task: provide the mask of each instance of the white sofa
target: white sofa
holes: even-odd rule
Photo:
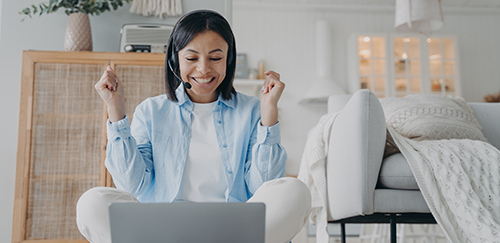
[[[361,90],[352,95],[338,95],[330,96],[328,102],[328,113],[340,112],[333,125],[330,137],[326,169],[328,202],[328,214],[329,222],[339,222],[344,230],[344,223],[391,223],[392,242],[395,242],[395,231],[396,223],[431,223],[435,222],[417,185],[410,168],[402,154],[395,154],[384,159],[384,150],[386,142],[386,124],[383,110],[379,100],[373,93],[367,90]],[[500,103],[468,103],[481,126],[483,134],[493,146],[500,149]]]

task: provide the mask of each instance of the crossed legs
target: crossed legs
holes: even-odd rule
[[[311,198],[309,190],[303,182],[297,179],[287,177],[269,181],[263,184],[247,202],[263,202],[266,206],[266,243],[280,243],[289,242],[302,228],[307,221],[309,215],[311,210]],[[105,187],[97,187],[89,190],[82,195],[77,204],[77,224],[79,229],[83,236],[93,243],[111,243],[108,208],[109,204],[116,202],[140,202],[130,193],[113,188]]]

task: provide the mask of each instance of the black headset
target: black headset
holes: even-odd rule
[[[181,82],[183,82],[186,89],[191,89],[192,85],[189,83],[182,80],[178,75],[176,71],[175,72],[172,66],[175,66],[175,70],[178,70],[178,66],[177,61],[178,59],[177,54],[172,47],[172,51],[171,56],[169,60],[167,60],[167,64],[175,77]]]
[[[178,54],[174,49],[173,47],[170,47],[171,51],[170,56],[167,61],[167,65],[168,65],[173,74],[179,81],[184,83],[184,87],[188,89],[191,89],[192,85],[188,82],[184,82],[178,75],[176,71],[178,71],[179,67],[178,60]],[[222,15],[215,11],[209,10],[194,10],[183,16],[176,22],[179,23],[187,17],[193,15],[193,14],[204,13],[211,13],[220,16],[224,19],[225,19]],[[235,53],[231,52],[230,52],[227,58],[227,63],[231,63],[234,57]],[[173,39],[169,40],[169,44],[173,44]],[[173,33],[175,32],[177,28],[177,24],[172,32]],[[228,48],[228,53],[231,49],[230,46]],[[228,43],[228,45],[231,45],[233,43]],[[229,24],[228,22],[228,26],[230,26]]]

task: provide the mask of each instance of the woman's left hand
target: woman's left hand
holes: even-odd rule
[[[273,71],[268,71],[264,74],[267,76],[262,89],[262,93],[260,98],[261,102],[261,122],[263,126],[271,126],[275,125],[278,121],[278,110],[277,105],[283,91],[285,87],[284,83],[280,81],[280,74]]]

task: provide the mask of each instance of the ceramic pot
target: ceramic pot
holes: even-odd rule
[[[92,37],[89,18],[87,14],[81,13],[72,13],[69,17],[67,25],[64,46],[64,51],[92,51],[93,49],[92,41]]]

